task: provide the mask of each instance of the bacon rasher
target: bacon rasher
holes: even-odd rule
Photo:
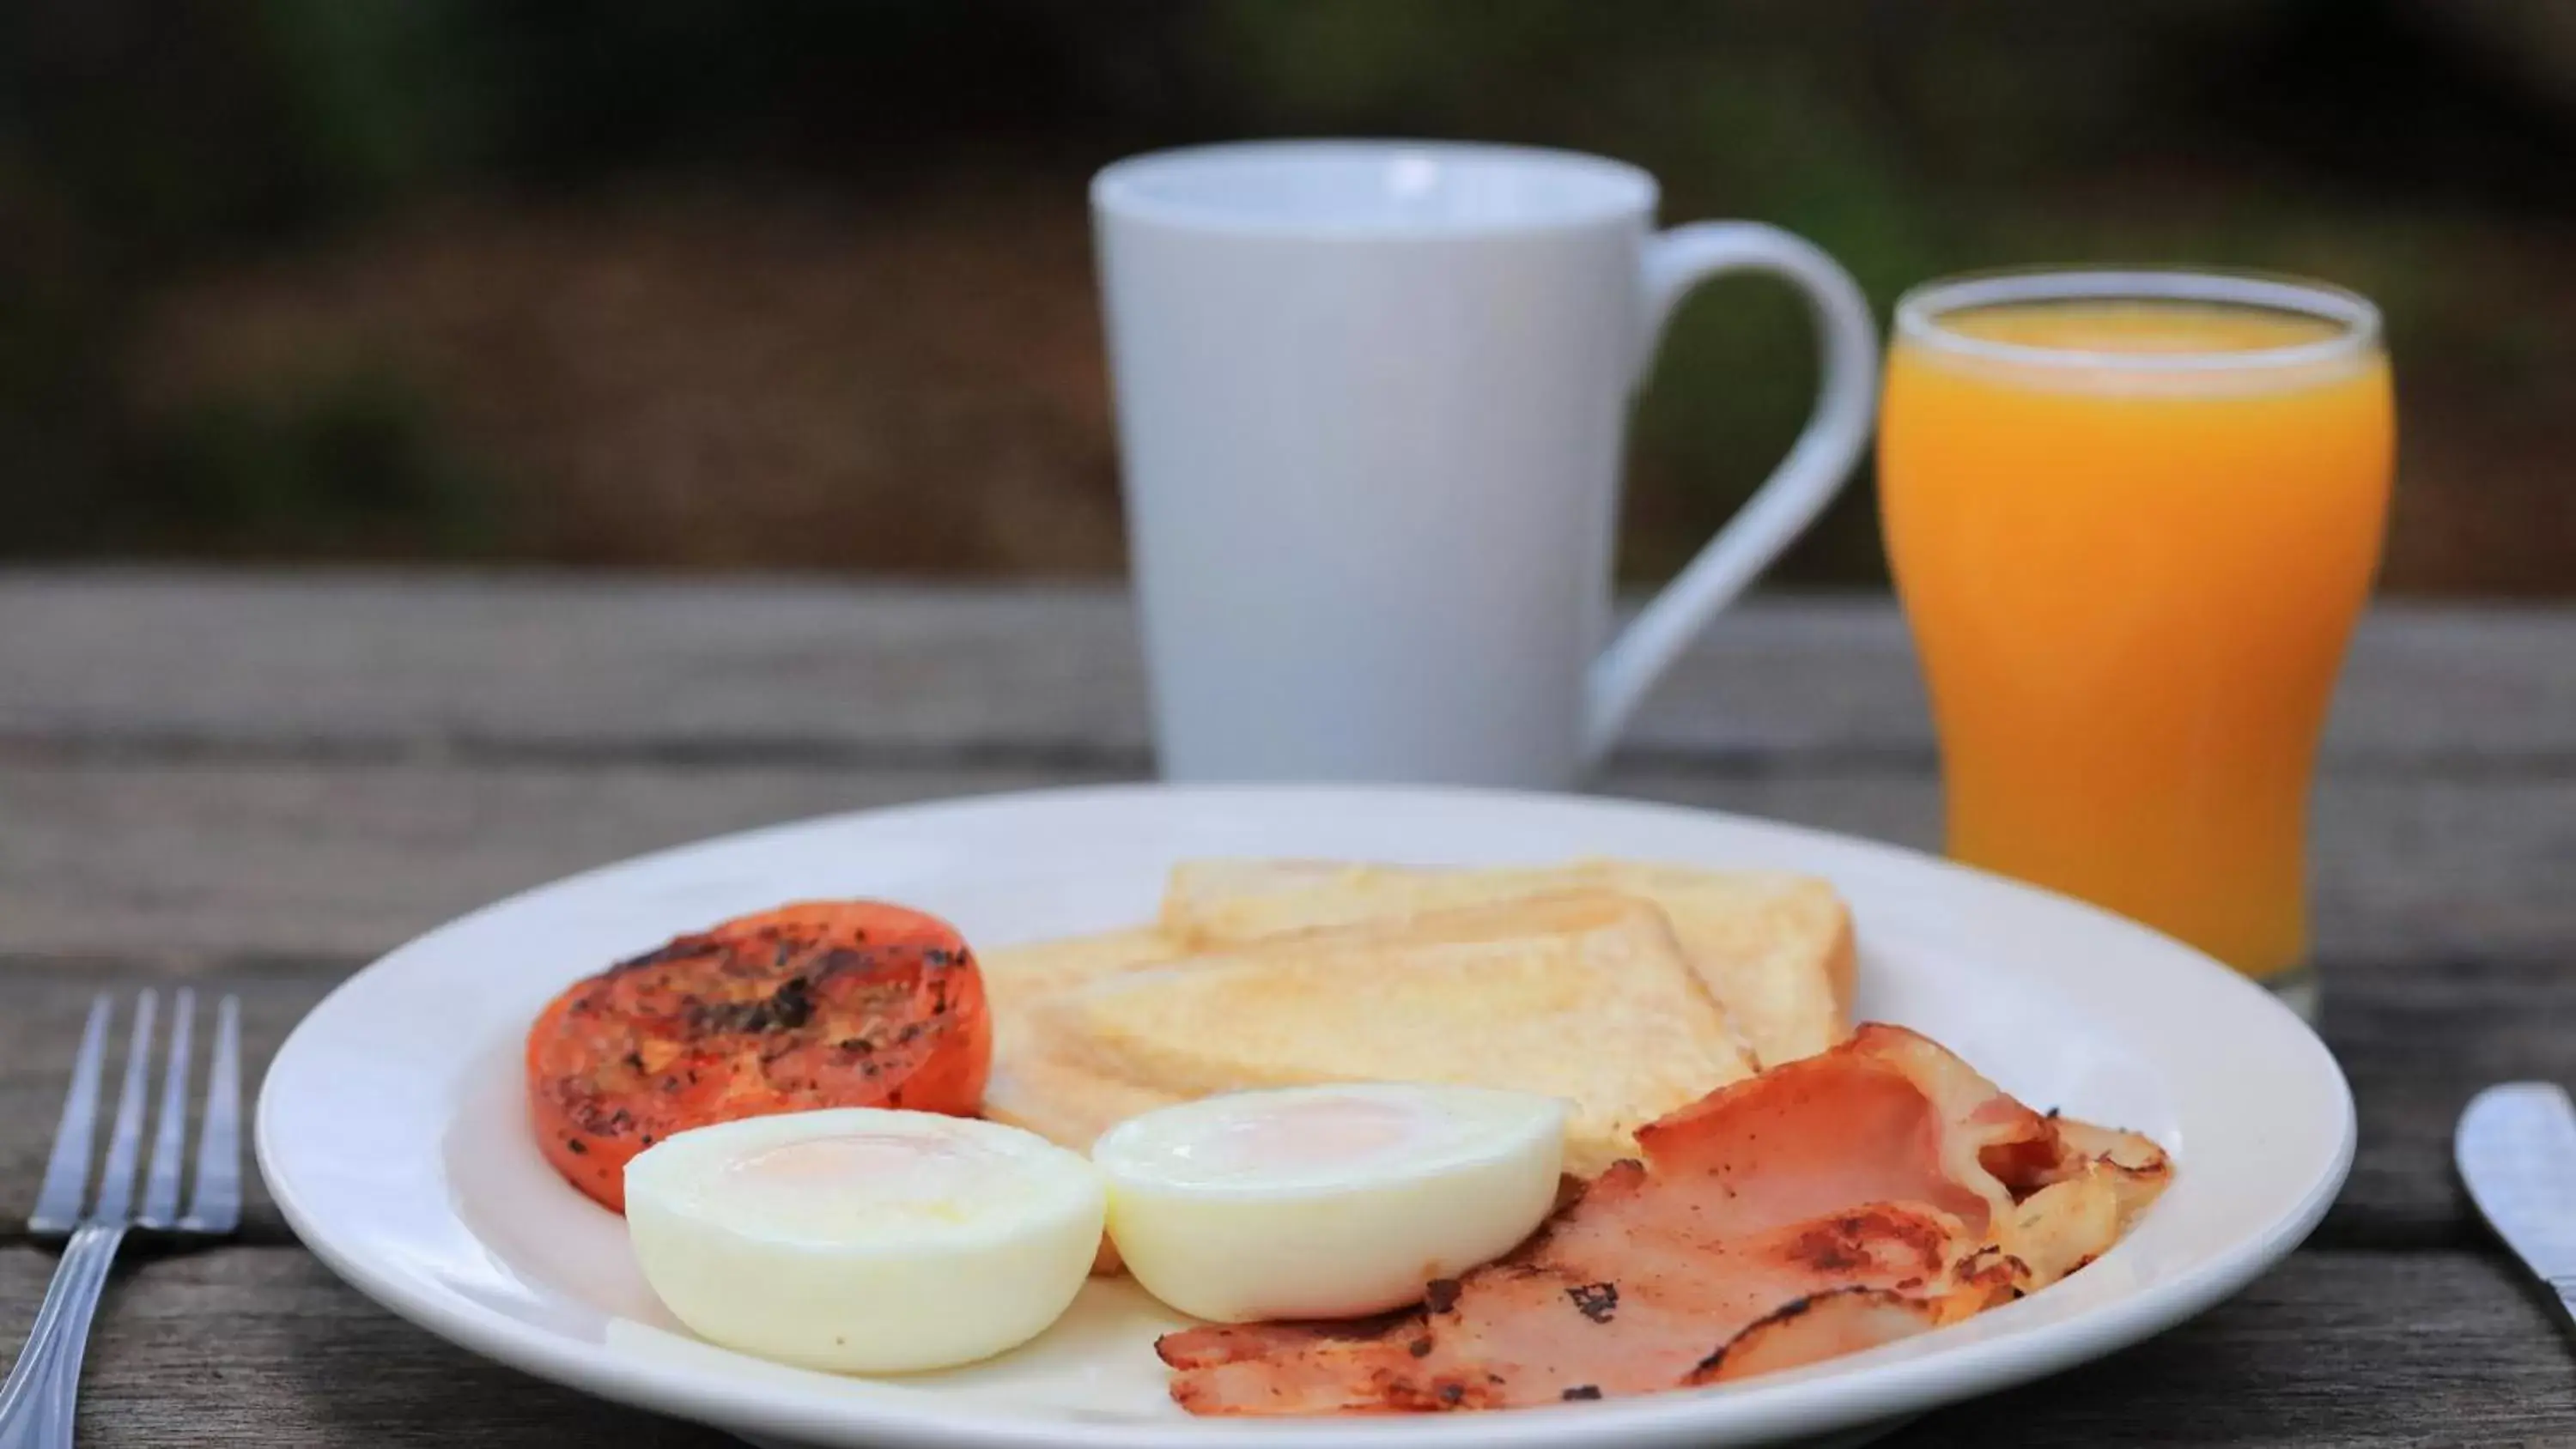
[[[2148,1140],[2039,1113],[2008,1096],[1938,1044],[1902,1028],[1864,1024],[1845,1045],[1724,1088],[1638,1132],[1646,1161],[1616,1163],[1508,1257],[1427,1286],[1420,1308],[1355,1323],[1210,1326],[1173,1333],[1159,1342],[1177,1402],[1198,1415],[1258,1415],[1409,1412],[1501,1408],[1645,1393],[1775,1371],[1909,1337],[2042,1287],[2105,1252],[2170,1179],[2168,1158]]]

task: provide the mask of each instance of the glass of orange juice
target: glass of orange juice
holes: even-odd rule
[[[2164,270],[2039,270],[1968,277],[1921,286],[1899,301],[1883,399],[1878,462],[1885,539],[1930,693],[1943,764],[1948,849],[1955,858],[2088,899],[2154,926],[2271,985],[2312,1016],[2316,989],[2308,953],[2304,836],[2313,768],[2335,678],[2377,566],[2392,481],[2393,388],[2374,306],[2333,286],[2262,277]]]

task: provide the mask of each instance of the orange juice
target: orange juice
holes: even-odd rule
[[[2304,825],[2314,758],[2341,658],[2375,570],[2389,497],[2394,433],[2391,380],[2366,303],[2358,320],[2185,300],[2075,298],[1962,307],[1901,331],[1889,361],[1878,450],[1883,519],[1896,582],[1917,641],[1942,747],[1949,851],[1959,859],[2087,898],[2173,934],[2255,977],[2283,979],[2306,964]]]

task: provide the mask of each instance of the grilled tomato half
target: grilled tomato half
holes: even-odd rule
[[[961,936],[943,920],[903,907],[865,900],[792,903],[685,936],[573,985],[549,1004],[528,1034],[525,1065],[533,1120],[546,1158],[577,1188],[613,1210],[624,1211],[624,1166],[636,1154],[681,1130],[755,1116],[822,1108],[882,1107],[972,1116],[980,1103],[992,1052],[992,1021],[980,974]]]

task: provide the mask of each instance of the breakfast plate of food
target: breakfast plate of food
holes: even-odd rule
[[[992,797],[806,821],[669,850],[536,889],[448,924],[363,969],[314,1010],[275,1057],[258,1103],[259,1164],[289,1223],[326,1264],[388,1309],[501,1363],[774,1443],[992,1446],[1753,1444],[1851,1435],[2115,1351],[2218,1303],[2297,1245],[2341,1187],[2355,1141],[2349,1089],[2317,1037],[2263,990],[2164,936],[2081,904],[1896,848],[1706,812],[1579,797],[1442,789],[1128,786]]]

